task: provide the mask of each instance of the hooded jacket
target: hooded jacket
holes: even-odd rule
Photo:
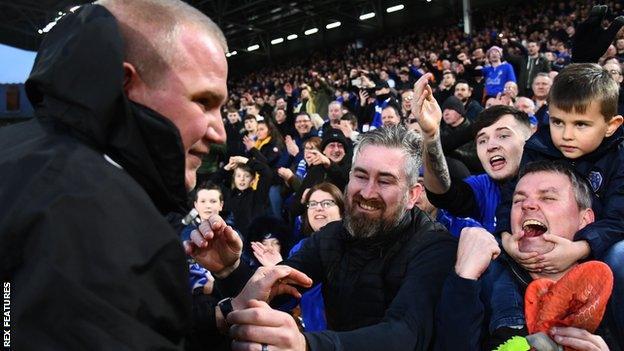
[[[175,232],[162,215],[172,212],[183,212],[186,193],[184,182],[184,151],[178,130],[170,121],[154,111],[129,101],[123,90],[123,43],[116,20],[108,10],[98,5],[86,5],[61,19],[45,37],[26,85],[28,96],[35,109],[36,119],[0,129],[0,244],[1,269],[3,280],[11,283],[11,344],[15,349],[164,350],[181,349],[185,332],[189,327],[191,312],[191,297],[186,286],[188,275],[184,254]]]
[[[597,149],[590,153],[573,160],[565,158],[561,152],[554,145],[552,141],[549,128],[541,128],[529,139],[525,145],[520,166],[520,170],[528,163],[540,160],[562,161],[568,163],[582,176],[587,180],[593,192],[592,207],[596,215],[596,221],[588,225],[576,233],[574,240],[586,240],[590,245],[592,257],[602,259],[610,247],[617,242],[624,239],[624,131],[620,126],[612,136],[604,139]],[[497,232],[507,231],[511,233],[510,215],[513,192],[518,180],[506,183],[501,193],[502,201],[497,210]]]

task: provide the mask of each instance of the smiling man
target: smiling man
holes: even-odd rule
[[[356,146],[348,184],[345,191],[345,220],[330,223],[306,240],[299,251],[281,264],[295,268],[307,274],[315,284],[322,282],[328,331],[301,333],[290,315],[272,309],[263,302],[254,301],[248,302],[246,308],[235,310],[228,315],[227,321],[234,325],[230,330],[230,336],[234,338],[233,349],[280,350],[429,350],[432,346],[434,311],[443,281],[452,268],[456,243],[444,228],[414,206],[423,188],[418,182],[418,170],[421,162],[420,141],[417,135],[401,126],[389,126],[363,134]],[[248,284],[242,291],[249,291],[253,285]],[[233,273],[228,279],[234,279],[239,273]]]
[[[3,179],[0,189],[0,264],[3,281],[12,281],[12,336],[14,349],[181,349],[191,320],[191,298],[188,292],[185,256],[176,233],[163,216],[172,212],[187,213],[186,195],[195,185],[195,173],[211,143],[224,143],[225,135],[219,109],[226,97],[227,64],[225,39],[219,28],[199,11],[178,0],[103,0],[82,7],[62,18],[44,38],[31,74],[26,84],[28,96],[36,111],[36,119],[0,130],[0,169]]]

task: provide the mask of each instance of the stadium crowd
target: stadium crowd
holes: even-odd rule
[[[252,267],[273,266],[298,249],[310,233],[309,222],[317,220],[329,222],[341,219],[344,209],[335,195],[345,191],[353,165],[354,144],[371,130],[400,125],[425,135],[413,85],[424,76],[432,89],[432,96],[440,106],[442,119],[434,134],[438,136],[443,157],[430,165],[426,158],[419,172],[420,185],[424,190],[415,202],[416,206],[441,223],[457,238],[464,228],[483,228],[492,233],[504,232],[496,222],[496,211],[504,197],[500,194],[517,175],[525,142],[536,132],[546,134],[550,124],[549,104],[554,78],[573,62],[573,46],[579,59],[574,62],[595,62],[603,67],[622,89],[624,53],[624,32],[613,33],[607,51],[597,52],[598,46],[582,46],[583,38],[575,38],[579,25],[589,17],[593,2],[534,1],[529,4],[513,5],[505,11],[495,8],[475,12],[476,33],[468,36],[455,26],[418,28],[399,37],[383,37],[360,47],[353,44],[332,48],[324,53],[315,53],[305,60],[286,62],[231,78],[229,99],[222,110],[229,143],[218,158],[213,153],[197,174],[201,184],[205,179],[209,187],[221,187],[221,214],[241,235],[245,244],[243,259]],[[479,332],[473,330],[473,337],[485,344],[467,340],[465,349],[494,348],[526,328],[521,310],[518,319],[501,319],[490,322],[489,337],[478,338]],[[324,330],[328,325],[323,312],[324,300],[317,288],[305,294],[295,313],[308,331]],[[540,256],[538,265],[508,245],[504,250],[529,272],[562,271],[560,259]],[[577,258],[600,257],[615,266],[622,248],[618,250],[587,253]],[[607,2],[611,12],[601,20],[600,26],[605,26],[624,11],[621,2]],[[324,192],[325,201],[310,201],[307,190],[331,185],[337,189]],[[512,130],[516,140],[508,145],[499,145],[487,139],[511,137],[498,131],[503,128]],[[624,95],[620,93],[614,116],[624,113]],[[506,233],[500,243],[517,242],[518,238]],[[444,168],[448,174],[448,185],[439,179]],[[609,249],[622,238],[617,235],[604,250]],[[458,348],[456,339],[446,346],[450,349]],[[609,341],[618,340],[620,335],[609,334]],[[580,36],[596,35],[581,29]],[[616,292],[622,278],[616,274]],[[470,229],[465,236],[469,237],[476,230]],[[510,286],[517,284],[509,277]],[[340,328],[335,323],[329,329]]]
[[[474,11],[475,32],[469,36],[456,26],[416,27],[400,36],[383,36],[363,45],[351,44],[230,78],[225,91],[227,45],[218,27],[189,6],[173,0],[101,0],[67,16],[47,36],[27,85],[29,97],[42,117],[25,125],[0,129],[0,164],[1,174],[10,174],[0,190],[0,203],[13,206],[0,212],[2,277],[15,283],[15,344],[82,348],[272,350],[521,350],[518,335],[538,350],[551,350],[535,343],[555,343],[575,350],[624,350],[624,92],[624,5],[619,1],[532,1]],[[151,35],[179,25],[181,56],[170,59],[179,76],[151,54],[151,46],[129,45],[149,38],[170,44],[168,34]],[[162,11],[161,30],[133,14]],[[60,78],[53,73],[70,68],[102,83],[100,88],[81,76]],[[82,62],[100,61],[106,68],[92,70],[67,58]],[[141,59],[168,74],[152,77]],[[26,200],[32,211],[17,210]],[[101,40],[109,46],[91,47]],[[172,243],[171,225],[178,235]],[[59,329],[73,324],[72,332]]]

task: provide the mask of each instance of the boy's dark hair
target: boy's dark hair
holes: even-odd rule
[[[570,180],[575,195],[575,199],[579,209],[584,209],[591,208],[592,204],[592,191],[587,181],[581,175],[577,173],[575,169],[565,162],[558,160],[538,160],[540,161],[530,162],[519,171],[518,180],[528,174],[540,172],[545,172],[556,173],[564,175]]]
[[[310,114],[309,114],[306,112],[300,112],[295,115],[295,120],[296,118],[296,117],[301,116],[302,116],[302,115],[307,117],[309,121],[310,120],[311,122],[311,119]]]
[[[341,120],[344,120],[349,121],[356,126],[357,126],[357,118],[353,113],[349,112],[346,113],[342,115]]]
[[[565,112],[575,112],[581,114],[585,113],[591,102],[599,103],[600,111],[606,122],[610,121],[613,116],[617,115],[619,88],[618,83],[611,77],[609,73],[597,64],[589,63],[580,63],[567,66],[556,76],[550,91],[549,104]]]
[[[450,70],[444,70],[443,72],[443,76],[449,74],[453,76],[453,78],[455,78],[456,80],[457,76],[456,73]]]
[[[255,173],[253,169],[248,165],[247,164],[239,163],[234,167],[232,171],[234,172],[235,170],[239,169],[248,173],[253,177]]]
[[[352,113],[351,112],[347,112],[341,117],[341,121],[344,120],[349,121],[353,129],[356,130],[358,129],[358,120],[356,116]]]
[[[230,113],[238,113],[238,110],[236,108],[232,107],[228,107],[227,111],[225,112]]]
[[[472,125],[473,138],[475,138],[480,130],[490,126],[495,123],[501,118],[506,115],[512,115],[519,124],[530,130],[530,123],[529,116],[524,112],[510,106],[502,105],[496,105],[488,108],[479,113],[476,119]]]
[[[192,196],[193,194],[193,202],[196,202],[198,199],[198,193],[202,190],[215,190],[219,192],[219,200],[223,202],[223,194],[221,188],[216,184],[211,181],[207,181],[198,185],[194,190]]]
[[[257,121],[257,116],[252,114],[246,114],[244,118],[243,119],[244,121],[249,119],[253,119]]]

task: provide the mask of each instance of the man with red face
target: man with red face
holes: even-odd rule
[[[11,346],[17,349],[181,349],[191,320],[191,300],[188,292],[185,256],[176,233],[163,215],[171,213],[187,213],[186,194],[195,186],[197,169],[212,143],[225,143],[225,135],[220,109],[227,95],[226,43],[221,30],[201,12],[178,0],[103,0],[99,3],[85,5],[62,18],[45,37],[27,84],[28,95],[40,118],[2,129],[0,139],[0,169],[3,179],[0,189],[0,268],[4,282],[11,282]],[[224,238],[232,238],[233,232],[222,233]]]
[[[543,271],[534,273],[527,272],[501,250],[494,236],[482,228],[465,228],[460,237],[455,272],[450,275],[446,283],[439,309],[441,335],[454,335],[452,343],[463,347],[467,350],[478,349],[477,345],[485,339],[487,349],[493,349],[514,335],[526,335],[526,328],[521,325],[517,328],[503,328],[492,330],[493,319],[505,317],[507,321],[514,319],[524,321],[524,306],[516,306],[516,311],[500,310],[502,300],[511,299],[515,295],[523,295],[528,283],[535,279],[544,278],[557,281],[575,266],[576,261],[560,272]],[[519,181],[514,192],[511,219],[513,233],[519,237],[518,244],[521,251],[546,253],[555,250],[554,242],[572,240],[576,232],[595,220],[592,204],[592,195],[588,184],[570,168],[562,163],[546,161],[539,161],[527,165],[519,176]],[[553,328],[547,332],[559,344],[579,350],[609,350],[602,337],[576,328]],[[502,284],[500,279],[487,279],[488,274],[496,276],[499,266],[513,277],[514,285]],[[490,322],[487,336],[481,336],[482,324]],[[494,267],[490,264],[493,259],[501,260],[501,265]],[[442,344],[449,342],[447,337],[437,340]],[[570,305],[570,314],[575,307]],[[489,321],[483,318],[489,315]]]

